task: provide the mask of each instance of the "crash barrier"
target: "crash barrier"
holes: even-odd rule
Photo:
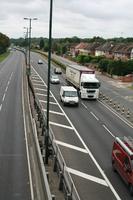
[[[66,165],[63,157],[59,147],[54,141],[55,141],[55,136],[50,126],[49,131],[49,148],[48,146],[49,151],[49,155],[52,156],[53,160],[54,160],[53,171],[56,172],[59,178],[59,187],[58,185],[59,190],[63,192],[64,194],[64,198],[67,200],[80,200],[77,191],[75,187],[72,179],[69,173],[68,173]],[[37,96],[35,96],[34,103],[38,116],[39,125],[42,129],[42,133],[45,139],[46,125],[46,116],[41,104]],[[45,160],[45,156],[42,150],[42,156]],[[44,153],[45,151],[45,145],[44,143],[43,147]],[[56,196],[55,197],[56,199]]]
[[[105,102],[110,106],[116,111],[117,111],[125,117],[131,122],[133,122],[133,112],[130,111],[128,107],[127,109],[124,105],[122,105],[114,99],[114,100],[110,97],[105,94],[104,94],[101,92],[100,91],[99,100],[103,101],[107,101]]]
[[[48,181],[47,174],[45,170],[45,169],[42,157],[39,144],[38,142],[37,131],[35,121],[36,120],[32,119],[33,128],[34,132],[33,133],[33,137],[35,145],[36,149],[35,147],[37,158],[37,160],[39,168],[40,175],[41,181],[42,187],[43,185],[44,199],[49,200],[54,200],[55,198],[55,196],[51,194],[49,187]]]

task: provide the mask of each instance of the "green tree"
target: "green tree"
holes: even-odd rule
[[[4,51],[5,53],[10,44],[9,38],[5,35],[1,33],[0,34],[0,54],[4,53]]]
[[[42,37],[40,40],[39,47],[40,45],[40,49],[43,49],[44,47],[44,41]]]

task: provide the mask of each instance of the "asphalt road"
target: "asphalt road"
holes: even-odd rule
[[[60,104],[60,100],[59,96],[60,85],[64,85],[66,84],[62,74],[60,77],[61,84],[59,85],[51,85],[51,90],[55,97],[66,114],[72,123],[78,133],[83,140],[86,146],[92,153],[94,157],[98,163],[113,186],[120,198],[124,200],[126,199],[130,200],[132,198],[129,193],[128,189],[119,176],[112,171],[111,162],[111,153],[113,142],[115,136],[120,136],[129,135],[133,136],[133,127],[128,124],[125,120],[118,115],[114,113],[107,107],[99,101],[81,101],[79,107],[79,108],[64,107]],[[110,192],[110,194],[102,188],[98,187],[94,184],[90,185],[90,183],[87,179],[83,179],[81,173],[76,176],[76,172],[81,172],[87,175],[92,173],[94,176],[98,173],[94,166],[89,163],[91,163],[89,155],[83,155],[83,153],[79,151],[78,153],[69,148],[69,144],[83,148],[83,146],[79,142],[73,133],[66,133],[60,129],[56,130],[56,128],[52,127],[56,134],[57,141],[60,140],[61,142],[58,142],[71,174],[76,185],[79,193],[82,198],[80,199],[92,199],[91,196],[92,194],[93,199],[115,199]],[[32,62],[33,66],[37,72],[41,76],[43,80],[47,83],[47,62],[44,61],[44,65],[38,65],[37,63],[40,56],[33,53],[32,56]],[[62,116],[60,118],[57,114],[55,123],[63,123],[68,126]],[[51,113],[50,120],[55,120]],[[62,142],[66,143],[68,145],[64,146]],[[108,90],[108,83],[105,88]],[[51,111],[56,108],[51,107]],[[94,195],[95,191],[98,191],[97,194]],[[73,168],[76,171],[72,171]],[[92,188],[96,188],[93,191]],[[110,90],[110,92],[114,90]],[[89,191],[92,190],[92,192]]]
[[[4,62],[0,63],[0,200],[31,200],[30,188],[29,179],[27,159],[25,139],[23,119],[22,104],[22,71],[23,55],[19,52],[16,51],[11,53],[7,59]]]

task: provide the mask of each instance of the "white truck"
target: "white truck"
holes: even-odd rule
[[[99,91],[100,83],[98,79],[97,79],[95,75],[95,71],[84,66],[76,65],[67,65],[66,70],[66,80],[71,84],[78,89],[81,99],[98,99],[99,95]]]

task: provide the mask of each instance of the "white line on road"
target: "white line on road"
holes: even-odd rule
[[[84,103],[80,103],[86,108],[87,110],[87,107]]]
[[[73,169],[68,167],[66,167],[66,171],[68,171],[70,173],[77,175],[81,177],[89,180],[97,183],[108,187],[108,186],[105,180],[101,179],[97,177],[92,176],[79,171]]]
[[[106,129],[113,138],[115,138],[115,137],[109,129],[103,124],[102,126]]]
[[[92,112],[90,112],[98,122],[99,118]]]
[[[73,127],[64,125],[62,124],[57,123],[53,122],[50,121],[49,124],[61,127],[68,129],[74,130],[73,129]]]
[[[60,115],[64,116],[64,113],[57,112],[50,110],[49,111],[50,113]],[[47,110],[45,109],[41,109],[45,112],[47,112]]]
[[[5,92],[2,99],[3,103],[5,99],[5,94],[6,96]]]
[[[47,91],[47,89],[40,88],[36,88],[35,86],[34,90]]]
[[[66,147],[79,151],[84,153],[88,153],[87,150],[73,145],[66,143],[56,140],[54,140],[55,143],[60,145]]]
[[[55,102],[50,102],[48,103],[55,105],[59,105]],[[41,100],[38,101],[42,103],[47,103],[47,101]]]
[[[2,103],[0,106],[0,112],[2,109]]]

